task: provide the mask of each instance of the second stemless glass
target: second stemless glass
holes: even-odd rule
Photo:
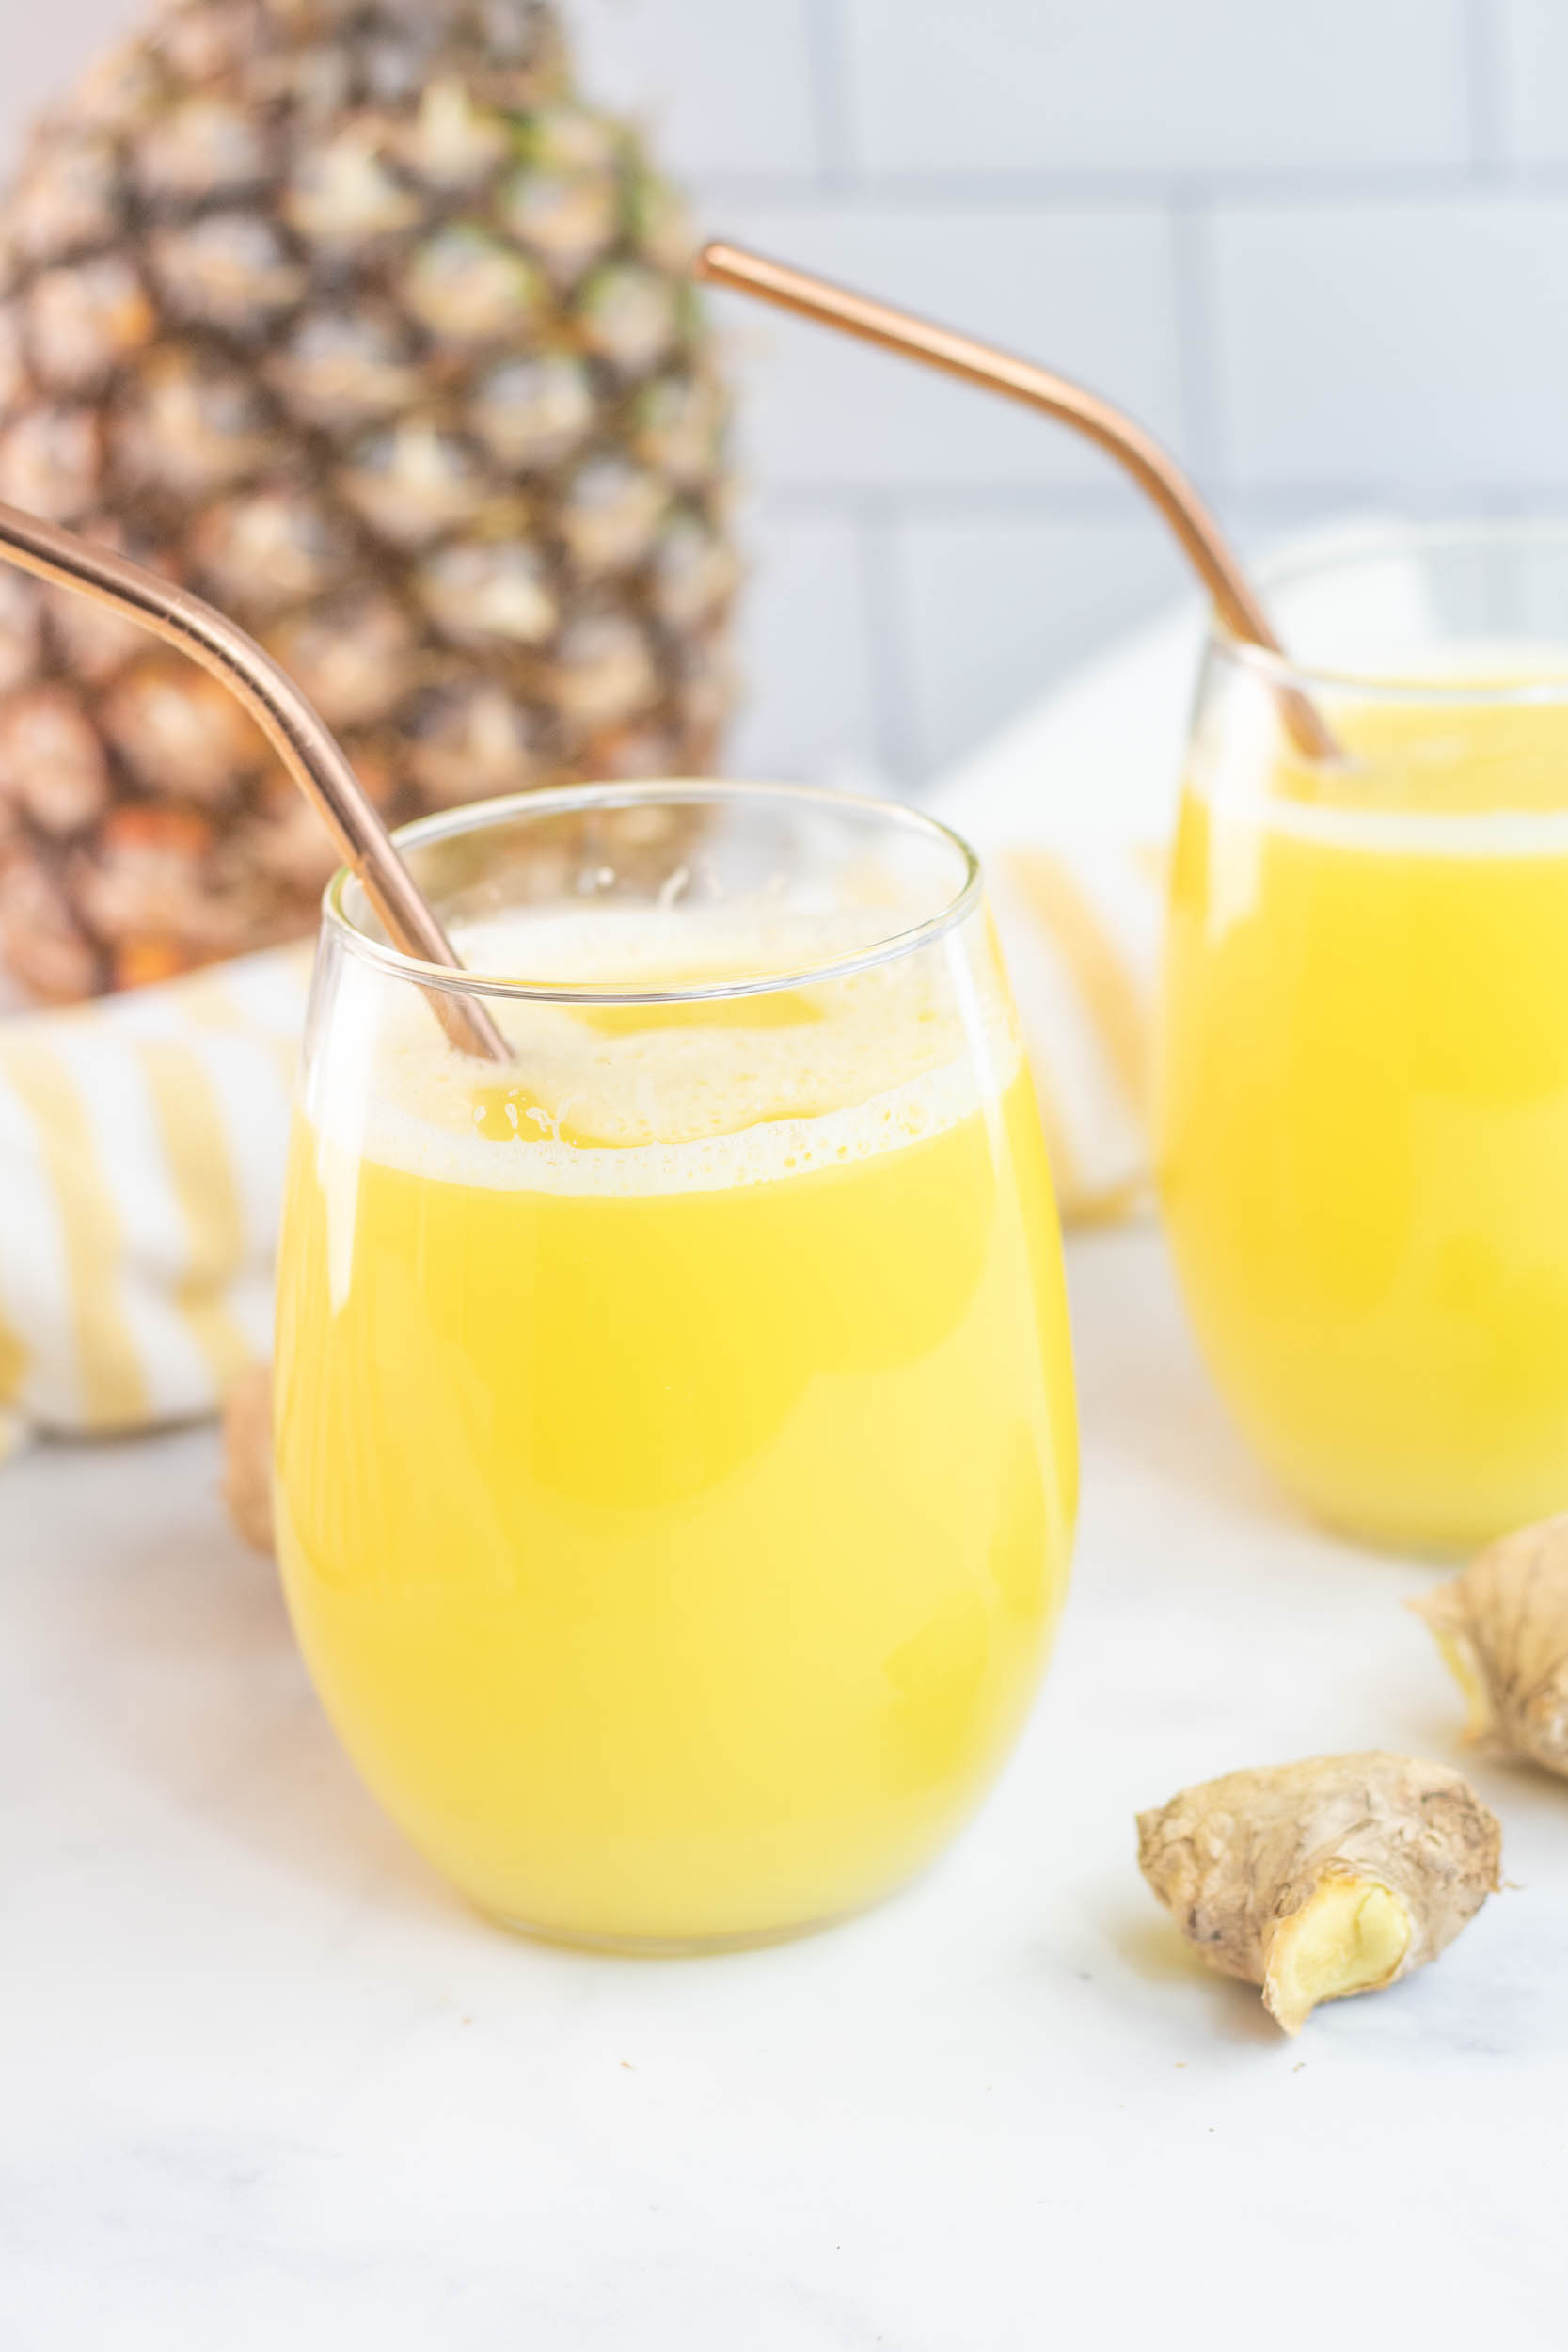
[[[424,1852],[491,1915],[543,1934],[642,1950],[766,1941],[845,1915],[899,1884],[947,1841],[999,1770],[1032,1699],[1065,1580],[1076,1491],[1075,1422],[1058,1238],[1037,1115],[971,857],[943,828],[895,805],[765,787],[659,785],[546,791],[411,827],[400,842],[469,967],[462,977],[409,962],[380,941],[352,882],[327,894],[282,1243],[277,1363],[279,1550],[292,1613],[320,1693],[364,1778]],[[517,1050],[512,1072],[455,1054],[430,1015],[431,989],[478,992]]]
[[[1378,531],[1268,583],[1295,666],[1217,633],[1200,688],[1174,866],[1164,993],[1158,1153],[1164,1216],[1191,1315],[1221,1390],[1259,1453],[1317,1512],[1350,1530],[1393,1545],[1452,1551],[1568,1504],[1568,529],[1520,525]],[[1307,694],[1339,743],[1338,760],[1305,758],[1289,735],[1281,689]]]

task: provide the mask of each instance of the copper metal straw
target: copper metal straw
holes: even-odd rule
[[[1190,480],[1164,449],[1143,428],[1103,398],[1042,367],[789,265],[727,243],[712,242],[703,249],[696,266],[700,278],[762,299],[1029,405],[1078,429],[1124,467],[1164,515],[1234,635],[1282,656],[1284,651],[1225,535]],[[1337,744],[1310,701],[1297,689],[1284,684],[1277,690],[1284,718],[1300,750],[1316,760],[1338,756]]]
[[[342,750],[309,700],[275,660],[246,633],[214,608],[141,566],[14,507],[0,504],[0,559],[110,609],[182,651],[226,685],[251,715],[323,818],[340,855],[356,876],[396,948],[426,963],[462,970],[461,961],[404,864]],[[467,1052],[502,1063],[514,1057],[483,1003],[456,993],[431,989],[432,1006],[452,1043]]]

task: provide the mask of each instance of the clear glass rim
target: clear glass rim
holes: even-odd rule
[[[1476,518],[1424,521],[1367,522],[1323,536],[1305,551],[1261,564],[1255,574],[1267,606],[1272,591],[1403,552],[1421,556],[1448,549],[1496,549],[1506,552],[1556,548],[1568,572],[1568,518]],[[1238,636],[1216,612],[1210,618],[1210,648],[1283,688],[1295,688],[1309,699],[1314,694],[1354,693],[1363,699],[1439,707],[1552,705],[1568,702],[1568,642],[1563,675],[1496,685],[1398,677],[1330,664],[1307,664]]]
[[[977,855],[966,840],[944,822],[908,803],[819,786],[683,778],[546,787],[468,803],[410,821],[391,834],[400,851],[485,829],[558,815],[665,803],[687,805],[800,803],[872,818],[889,829],[920,834],[957,852],[963,873],[958,888],[932,914],[846,955],[737,978],[675,988],[598,987],[461,970],[424,961],[369,936],[348,914],[343,896],[356,878],[348,866],[340,867],[326,885],[322,903],[324,921],[352,953],[389,977],[445,993],[594,1006],[685,1003],[744,997],[844,978],[912,953],[958,925],[979,902],[982,877]]]

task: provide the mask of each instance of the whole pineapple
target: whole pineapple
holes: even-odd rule
[[[728,701],[722,634],[736,571],[723,526],[723,405],[689,293],[685,224],[630,134],[572,96],[557,19],[539,0],[167,0],[146,36],[108,59],[38,132],[0,216],[0,498],[112,543],[212,598],[261,636],[336,728],[390,822],[436,806],[586,774],[690,773],[709,762]],[[160,976],[307,929],[331,857],[319,823],[226,692],[189,663],[81,600],[0,567],[0,955],[32,993],[63,999]]]

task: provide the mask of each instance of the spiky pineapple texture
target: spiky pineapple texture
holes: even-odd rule
[[[736,571],[724,527],[723,405],[689,287],[688,230],[633,134],[573,95],[556,15],[537,0],[166,0],[145,36],[112,55],[38,131],[0,215],[0,498],[104,540],[208,596],[257,631],[315,700],[392,822],[430,808],[576,775],[697,772],[709,762],[729,699],[723,629]],[[307,929],[331,857],[318,821],[225,691],[188,663],[80,599],[0,568],[0,955],[32,993],[59,999],[160,975]]]

